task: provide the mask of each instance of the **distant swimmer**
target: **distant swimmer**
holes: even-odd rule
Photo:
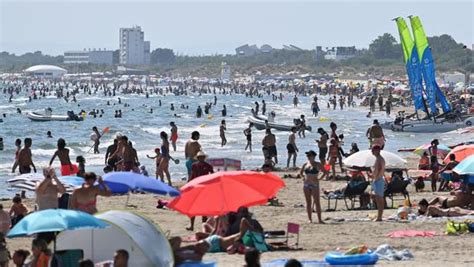
[[[47,131],[47,138],[53,138],[51,131]]]
[[[202,109],[199,105],[196,111],[196,116],[197,118],[201,118],[202,116]]]
[[[266,111],[266,104],[265,100],[262,100],[262,115],[265,115]]]
[[[259,104],[256,100],[255,105],[255,107],[254,112],[255,110],[255,115],[258,115],[259,111]]]
[[[226,121],[224,120],[222,120],[220,125],[220,129],[221,145],[222,147],[226,145],[227,141],[225,134],[226,128]]]
[[[173,111],[175,110],[174,105],[172,102],[171,105],[170,110]]]
[[[176,144],[178,137],[178,128],[175,123],[176,122],[170,122],[171,130],[170,140],[172,144],[173,150],[176,151]]]
[[[223,108],[221,112],[222,112],[222,116],[225,117],[227,116],[227,112],[226,105],[223,105]]]
[[[249,123],[249,127],[244,130],[244,134],[246,137],[247,143],[245,148],[245,152],[248,148],[251,153],[252,151],[252,139],[251,128],[253,127],[253,123]]]
[[[294,107],[297,107],[299,102],[298,97],[295,95],[293,98],[293,103]]]

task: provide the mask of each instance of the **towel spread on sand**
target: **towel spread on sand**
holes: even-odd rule
[[[427,231],[409,230],[399,230],[391,232],[386,236],[394,238],[407,237],[431,237],[435,236],[436,232],[434,231]]]
[[[402,260],[409,260],[414,258],[413,254],[407,249],[406,249],[399,251],[395,250],[394,248],[387,244],[383,244],[378,247],[375,251],[375,252],[381,260],[397,261]]]

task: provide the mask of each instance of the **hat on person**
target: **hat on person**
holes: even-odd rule
[[[314,150],[310,150],[304,153],[308,156],[316,156],[317,154]]]
[[[207,156],[203,151],[199,151],[196,155],[195,158],[198,159],[199,157],[203,157],[206,158]]]

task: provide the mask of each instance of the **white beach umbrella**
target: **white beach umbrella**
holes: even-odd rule
[[[371,150],[364,150],[356,153],[350,156],[343,160],[343,162],[346,166],[353,167],[372,167],[374,164],[376,159]],[[384,159],[386,163],[386,168],[405,168],[407,161],[395,154],[388,151],[382,150],[381,155]]]

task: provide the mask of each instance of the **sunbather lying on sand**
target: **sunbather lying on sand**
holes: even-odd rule
[[[474,211],[472,210],[464,209],[457,207],[448,208],[444,209],[437,206],[431,205],[427,205],[427,202],[423,201],[420,201],[419,206],[419,213],[427,216],[438,217],[453,217],[470,215],[474,215]]]
[[[454,191],[449,192],[453,196],[451,197],[436,197],[433,199],[429,201],[427,201],[428,205],[431,205],[439,207],[443,209],[447,209],[453,207],[465,207],[471,205],[474,201],[474,196],[471,192],[470,190],[466,191],[458,190]],[[426,202],[426,199],[421,200],[425,200]]]

